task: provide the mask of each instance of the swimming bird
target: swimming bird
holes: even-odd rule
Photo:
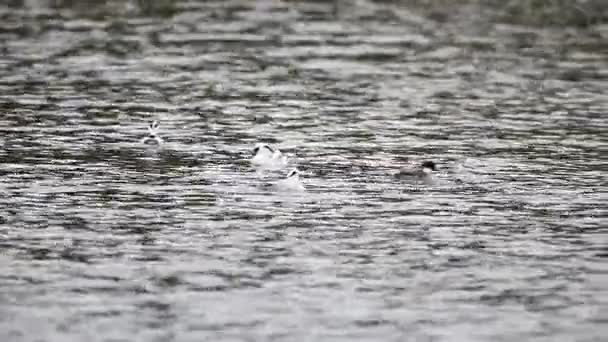
[[[419,165],[410,166],[403,168],[397,173],[394,176],[401,179],[406,178],[413,179],[424,183],[428,185],[432,185],[435,183],[435,179],[433,176],[433,174],[437,169],[435,162],[431,161],[425,161]]]
[[[159,126],[159,122],[155,119],[148,127],[148,136],[145,137],[141,140],[142,144],[146,144],[159,145],[163,143],[163,139],[158,135]]]
[[[280,150],[273,148],[266,144],[259,143],[254,147],[253,152],[253,157],[250,162],[255,166],[260,167],[267,169],[280,169],[288,165],[288,161],[287,157],[282,154]]]
[[[292,169],[289,173],[286,178],[278,181],[275,185],[277,190],[285,192],[304,192],[305,188],[301,181],[299,176],[300,174],[297,169]]]

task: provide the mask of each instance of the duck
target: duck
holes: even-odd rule
[[[263,168],[268,169],[281,169],[287,166],[288,162],[288,158],[282,154],[282,153],[279,149],[273,148],[267,144],[258,143],[253,150],[253,156],[251,162],[254,166]]]
[[[154,120],[148,127],[148,136],[144,137],[141,141],[142,144],[149,145],[160,145],[163,143],[163,139],[158,135],[159,126],[160,126],[158,121]]]
[[[403,168],[397,172],[394,176],[401,179],[412,179],[423,182],[424,184],[431,185],[435,184],[435,180],[434,173],[437,169],[436,163],[433,161],[425,161],[420,164]]]
[[[304,192],[305,188],[300,179],[300,172],[296,169],[292,169],[288,174],[286,178],[278,181],[275,185],[276,189],[283,192]]]

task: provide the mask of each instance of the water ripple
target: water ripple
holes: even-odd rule
[[[0,8],[0,35],[5,43],[0,61],[0,248],[0,332],[6,341],[58,340],[297,340],[518,340],[601,340],[605,313],[606,235],[602,223],[607,220],[605,159],[608,100],[605,94],[606,58],[602,33],[488,24],[472,27],[453,18],[442,23],[421,16],[406,6],[361,0],[350,5],[317,2],[163,1],[153,4],[108,1],[92,4],[20,5]],[[301,171],[307,193],[276,193],[270,184],[283,174],[259,174],[248,163],[253,145],[262,140],[281,149]],[[436,184],[430,186],[400,181],[392,176],[402,163],[435,160],[439,167]],[[163,146],[141,145],[150,121],[159,120]]]

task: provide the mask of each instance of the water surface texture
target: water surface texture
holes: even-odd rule
[[[527,27],[497,22],[472,9],[443,18],[429,17],[392,2],[159,1],[158,8],[135,2],[12,1],[0,9],[0,341],[602,341],[608,334],[608,259],[606,154],[608,149],[608,28],[600,25],[591,28]],[[285,151],[302,172],[306,193],[277,193],[271,186],[273,175],[256,173],[248,162],[253,146],[262,140]],[[439,167],[438,183],[429,186],[393,178],[397,162],[435,160]],[[159,120],[163,146],[144,146],[140,142],[151,120]]]

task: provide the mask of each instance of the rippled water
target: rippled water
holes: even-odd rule
[[[130,2],[52,7],[26,1],[26,5],[0,8],[0,146],[0,339],[4,341],[353,341],[601,341],[608,333],[608,234],[602,224],[607,219],[606,154],[608,146],[608,30],[600,26],[594,29],[530,28],[497,23],[462,14],[444,22],[431,21],[402,6],[364,1],[349,3],[253,1],[179,1],[167,9],[143,9]],[[303,172],[306,194],[277,193],[265,185],[273,179],[254,172],[248,162],[254,143],[270,142],[289,154]],[[439,166],[438,185],[423,186],[394,179],[391,162],[435,160]],[[159,147],[141,145],[149,121],[159,119],[165,144]]]

